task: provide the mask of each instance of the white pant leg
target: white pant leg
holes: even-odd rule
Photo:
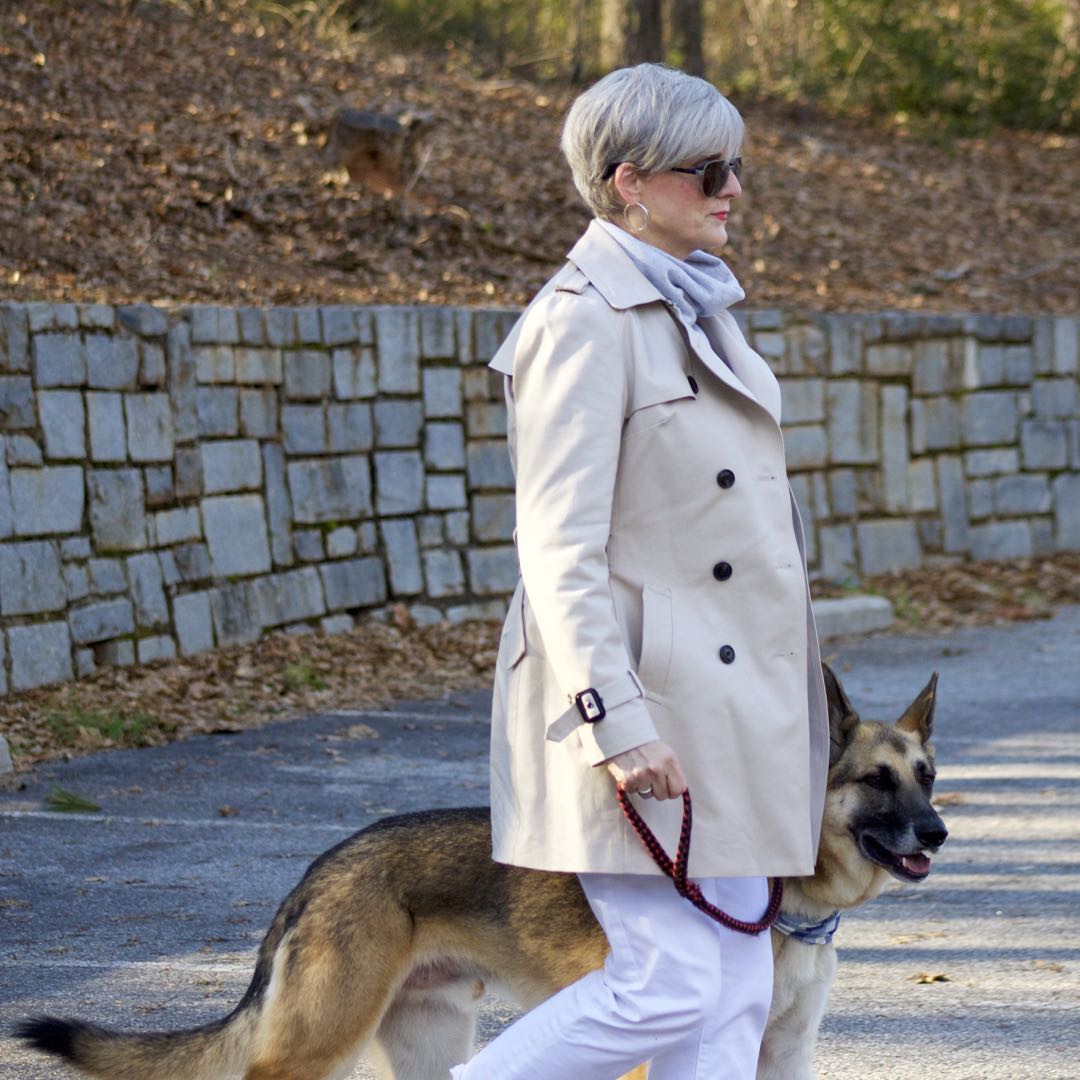
[[[652,1076],[657,1080],[750,1080],[755,1075],[759,1041],[769,1006],[772,959],[768,933],[753,939],[724,929],[679,896],[668,879],[653,876],[588,874],[580,876],[586,896],[612,947],[604,967],[587,975],[520,1018],[470,1062],[451,1071],[455,1080],[613,1080],[642,1062],[653,1058]],[[706,879],[700,882],[707,898],[723,900],[737,917],[758,918],[766,903],[766,891],[763,879]],[[732,1026],[730,1046],[725,1028]]]
[[[648,1072],[649,1080],[682,1080],[686,1078],[749,1079],[755,1077],[760,1047],[770,1008],[773,977],[773,958],[769,931],[751,936],[720,928],[724,937],[721,969],[717,974],[721,985],[718,1004],[699,1029],[653,1057]],[[757,921],[768,904],[768,883],[762,878],[710,878],[699,882],[706,899],[727,913],[747,921]]]

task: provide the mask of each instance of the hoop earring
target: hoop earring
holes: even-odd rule
[[[633,232],[638,233],[644,232],[648,228],[649,213],[646,207],[640,203],[627,204],[624,209],[624,220],[626,224]],[[630,213],[632,209],[639,209],[644,216],[639,226],[633,223]]]

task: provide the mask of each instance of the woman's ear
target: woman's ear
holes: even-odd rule
[[[642,186],[642,177],[638,170],[631,163],[623,162],[617,166],[614,176],[614,186],[617,193],[626,205],[631,205],[641,202]]]

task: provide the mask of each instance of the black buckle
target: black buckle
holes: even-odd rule
[[[596,690],[591,687],[575,695],[574,702],[585,723],[595,723],[603,719],[607,715],[602,699]]]

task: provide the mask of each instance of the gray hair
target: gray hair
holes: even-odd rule
[[[729,100],[708,82],[664,65],[648,63],[610,72],[575,100],[566,116],[560,146],[570,166],[575,186],[590,209],[599,217],[611,220],[623,212],[625,204],[615,189],[613,177],[601,178],[612,163],[629,162],[644,173],[661,172],[685,161],[699,161],[711,155],[735,157],[741,148],[745,128],[741,116]]]

